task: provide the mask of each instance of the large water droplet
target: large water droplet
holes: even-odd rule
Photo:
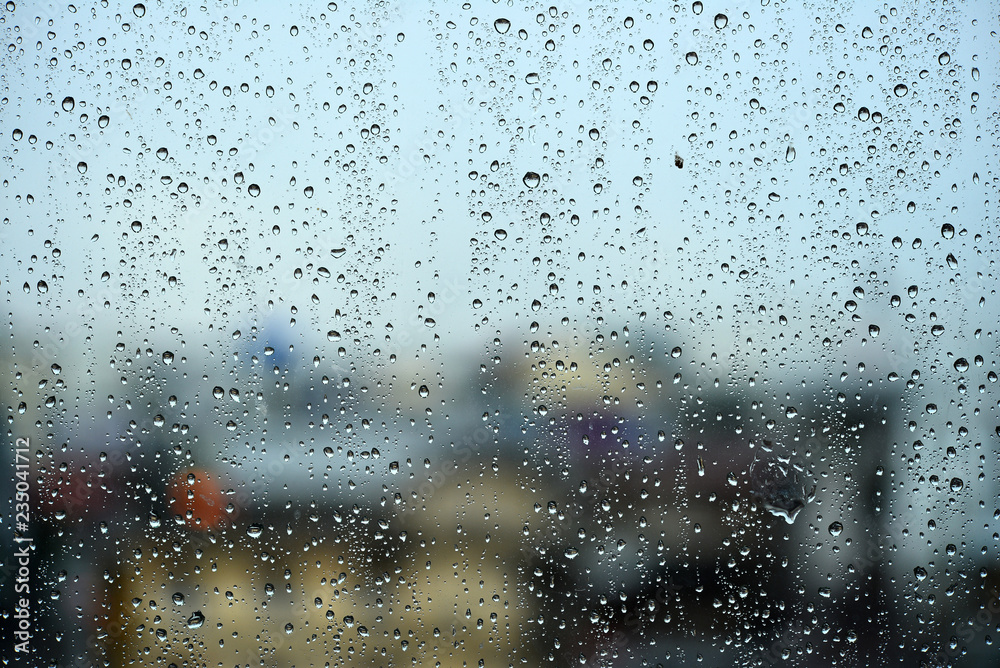
[[[720,13],[715,16],[714,21],[715,27],[720,30],[725,28],[728,24],[728,15]]]
[[[141,3],[136,3],[133,8],[133,12],[136,17],[141,18],[145,15],[146,11],[145,5]]]
[[[188,628],[192,629],[196,629],[201,627],[205,623],[205,618],[200,610],[194,612],[187,620],[187,624]]]
[[[71,112],[75,107],[75,101],[73,97],[68,96],[63,99],[62,104],[62,108],[67,112]]]
[[[262,534],[263,530],[263,526],[259,524],[255,523],[247,526],[247,535],[252,538],[259,538]]]
[[[697,53],[693,51],[686,53],[685,59],[689,65],[697,65],[699,59]]]
[[[511,22],[505,18],[499,18],[495,20],[494,25],[495,30],[500,34],[506,34],[509,30],[511,26]]]
[[[904,84],[900,83],[895,86],[893,90],[895,95],[898,97],[904,97],[908,92],[908,87]]]
[[[541,177],[537,172],[529,171],[524,174],[523,181],[524,185],[530,188],[536,188],[540,183]]]

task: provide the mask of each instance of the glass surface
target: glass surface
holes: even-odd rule
[[[997,18],[996,3],[647,2],[382,2],[5,3],[0,111],[3,200],[0,286],[8,297],[1,394],[7,420],[0,589],[4,666],[134,666],[1000,666],[1000,395],[998,391]]]

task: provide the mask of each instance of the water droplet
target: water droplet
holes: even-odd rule
[[[943,52],[938,56],[938,61],[941,66],[947,66],[950,62],[950,54],[947,52]]]
[[[205,623],[205,618],[200,610],[194,612],[187,620],[187,624],[188,628],[192,629],[196,629],[201,627]]]
[[[105,115],[101,115],[98,119],[98,127],[102,129],[107,127],[110,121],[109,116]]]
[[[831,536],[835,537],[840,535],[843,530],[843,526],[841,522],[835,521],[830,524],[828,530]]]
[[[252,538],[259,538],[263,531],[263,525],[255,523],[247,526],[247,535]]]
[[[145,5],[141,3],[134,4],[133,11],[134,15],[138,18],[142,18],[146,13],[146,9]]]
[[[973,80],[978,81],[980,78],[980,72],[978,67],[973,67],[971,71],[971,73]]]
[[[248,188],[248,192],[250,196],[255,197],[259,196],[261,190],[259,184],[251,184]]]
[[[436,326],[436,321],[432,318],[425,318],[424,321],[425,326],[429,328],[432,328]]]
[[[419,397],[425,398],[429,396],[429,388],[425,385],[421,385],[418,390]]]
[[[159,516],[154,513],[150,513],[148,517],[148,523],[151,528],[159,528],[161,525],[161,521]]]
[[[579,554],[579,551],[575,548],[569,547],[564,551],[564,555],[567,559],[572,560],[576,558]]]
[[[495,20],[494,25],[495,30],[500,34],[506,34],[509,30],[511,26],[511,22],[505,18],[499,18]]]
[[[944,333],[945,329],[942,325],[934,325],[931,329],[931,334],[936,337],[940,336]]]
[[[498,229],[494,231],[494,235],[498,240],[502,241],[507,238],[507,234],[506,230],[502,229]]]
[[[312,198],[314,194],[314,189],[312,186],[308,186],[304,188],[304,195],[308,198]]]
[[[868,329],[869,335],[873,338],[878,337],[880,333],[880,328],[874,324],[870,324]]]
[[[175,592],[172,596],[172,600],[175,605],[181,606],[185,604],[185,598],[182,592]]]
[[[941,228],[941,234],[944,239],[952,239],[955,233],[955,229],[953,225],[949,223],[944,223]]]
[[[720,30],[725,28],[728,24],[728,15],[720,13],[715,16],[714,21],[715,27]]]
[[[858,111],[857,115],[859,120],[863,122],[868,121],[871,115],[868,108],[863,106]]]
[[[130,225],[130,229],[135,233],[141,232],[142,228],[142,222],[135,220]]]
[[[174,354],[170,351],[166,351],[162,353],[162,360],[164,364],[172,364],[174,360]]]
[[[73,97],[68,96],[63,99],[61,107],[65,110],[63,111],[70,112],[75,108],[75,101]]]
[[[643,46],[644,50],[649,51],[650,51],[654,48],[654,44],[653,40],[649,39],[645,39],[643,42]]]
[[[156,157],[161,160],[166,160],[169,154],[167,149],[164,147],[162,147],[156,150]]]
[[[961,491],[964,487],[964,481],[960,478],[956,477],[951,479],[950,484],[950,490],[955,493]]]
[[[956,360],[953,365],[956,371],[963,373],[967,371],[970,367],[968,360],[963,357]]]
[[[704,7],[702,2],[700,0],[696,0],[692,5],[692,12],[696,15],[700,15],[702,12]]]
[[[895,86],[893,90],[894,94],[898,97],[904,97],[908,92],[908,87],[904,84],[900,83]]]
[[[958,265],[958,260],[953,254],[949,253],[946,258],[946,261],[950,269],[957,269]]]
[[[43,294],[48,292],[48,287],[47,283],[43,280],[39,280],[36,285],[37,291]]]
[[[82,162],[78,162],[77,167],[78,171],[81,175],[86,173],[88,168],[88,166],[86,162],[80,161]]]
[[[522,179],[525,186],[529,188],[536,188],[540,183],[541,178],[539,174],[535,172],[527,171]]]
[[[284,626],[284,630],[286,634],[292,634],[294,631],[294,626],[293,624],[289,622]]]
[[[689,65],[697,65],[699,59],[697,53],[693,51],[686,53],[685,59]]]
[[[893,247],[898,249],[902,247],[902,242],[903,244],[901,237],[897,236],[892,239],[892,243]]]
[[[794,161],[796,156],[796,152],[794,146],[788,146],[786,150],[786,154],[785,156],[786,162],[790,163]]]

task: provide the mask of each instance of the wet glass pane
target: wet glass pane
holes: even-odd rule
[[[895,4],[651,2],[380,2],[351,3],[5,3],[0,124],[3,152],[0,286],[8,296],[1,396],[7,419],[0,577],[4,658],[24,666],[970,666],[1000,665],[1000,403],[997,382],[997,43],[995,6],[943,2]]]

